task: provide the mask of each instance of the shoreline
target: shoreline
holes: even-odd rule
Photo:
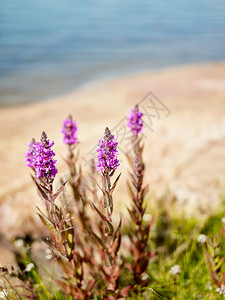
[[[105,127],[114,128],[127,114],[132,106],[142,100],[150,90],[158,97],[171,112],[170,117],[163,116],[154,125],[154,131],[147,130],[145,161],[148,171],[146,175],[146,181],[151,180],[152,190],[159,191],[168,187],[179,194],[182,202],[186,198],[190,197],[193,205],[203,209],[209,205],[215,191],[214,185],[218,178],[224,183],[225,166],[220,163],[225,157],[224,151],[225,121],[225,61],[214,63],[182,66],[124,76],[118,78],[101,80],[86,84],[72,92],[57,96],[44,101],[26,104],[14,107],[5,107],[0,109],[0,158],[3,172],[0,176],[0,203],[14,203],[22,200],[29,204],[29,197],[36,192],[29,177],[29,169],[25,168],[24,155],[27,150],[26,144],[33,138],[39,139],[42,130],[46,131],[50,139],[55,141],[54,149],[57,155],[59,172],[65,172],[62,156],[67,152],[62,142],[60,131],[63,121],[70,112],[78,122],[81,158],[85,158],[102,135]],[[118,187],[118,191],[122,195],[127,191],[123,186],[125,178]],[[126,169],[126,164],[122,151],[120,155],[122,160],[121,169]],[[224,131],[219,134],[220,127]],[[35,201],[39,201],[35,195]],[[201,204],[197,199],[201,198]]]
[[[46,101],[50,101],[60,97],[62,98],[66,95],[74,93],[78,90],[89,86],[94,84],[102,84],[105,82],[111,81],[118,80],[135,76],[146,75],[150,73],[154,73],[169,70],[173,71],[174,70],[186,68],[192,68],[204,66],[209,65],[220,64],[224,64],[225,60],[217,60],[213,61],[209,61],[193,63],[183,63],[173,64],[161,67],[149,69],[144,69],[128,71],[129,70],[112,71],[107,75],[108,73],[100,75],[93,79],[88,79],[80,83],[77,83],[73,86],[75,87],[67,88],[56,94],[52,94],[48,96],[34,99],[34,100],[17,103],[1,105],[0,102],[0,109],[24,106],[37,103],[42,103]]]

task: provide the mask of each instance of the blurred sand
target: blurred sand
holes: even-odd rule
[[[26,144],[33,138],[38,139],[44,129],[51,140],[55,141],[54,149],[57,156],[59,172],[64,172],[63,158],[66,154],[66,149],[62,142],[61,130],[62,122],[70,112],[77,121],[79,127],[80,157],[91,159],[90,152],[103,133],[106,126],[110,128],[116,127],[116,135],[122,127],[119,123],[127,114],[133,105],[140,102],[151,91],[161,102],[150,95],[140,103],[140,107],[146,111],[145,121],[148,126],[151,117],[153,131],[148,128],[144,132],[146,137],[145,142],[146,181],[151,183],[151,190],[161,195],[166,188],[170,188],[176,195],[180,203],[188,200],[187,205],[193,212],[200,207],[203,211],[212,206],[218,205],[218,182],[224,187],[225,173],[225,62],[202,65],[194,65],[179,67],[139,74],[87,84],[73,92],[56,98],[33,104],[9,108],[1,108],[0,113],[0,159],[1,163],[0,184],[0,211],[1,222],[0,231],[4,231],[10,228],[10,233],[21,231],[26,227],[31,230],[27,222],[28,215],[34,213],[31,222],[38,222],[35,215],[35,205],[39,202],[35,188],[32,183],[29,174],[29,169],[25,166],[24,155],[27,150]],[[115,195],[119,209],[123,208],[122,202],[128,202],[124,185],[127,175],[125,168],[127,164],[122,152],[120,153],[122,177]],[[15,211],[21,206],[22,214],[18,221]],[[122,151],[126,149],[127,140],[123,140],[121,144]],[[150,108],[153,103],[162,109],[157,111]],[[81,164],[85,170],[89,169],[81,158]],[[120,135],[118,139],[122,140],[126,136]]]

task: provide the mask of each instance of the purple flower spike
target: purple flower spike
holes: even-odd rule
[[[114,135],[112,135],[108,127],[106,127],[105,132],[103,139],[100,139],[99,142],[97,150],[98,163],[96,165],[98,172],[105,172],[103,171],[109,172],[115,170],[116,170],[119,165],[119,160],[117,159],[118,153],[117,148],[118,142],[115,140]]]
[[[71,115],[69,115],[69,116],[65,121],[64,119],[63,126],[61,131],[64,135],[64,137],[63,139],[64,143],[69,145],[78,144],[77,133],[77,122],[73,120]]]
[[[127,126],[129,127],[131,132],[133,132],[134,135],[138,135],[138,133],[143,131],[143,122],[142,118],[143,114],[139,109],[138,105],[135,105],[131,110],[128,116],[127,115],[128,119]]]
[[[33,160],[32,160],[35,170],[37,178],[42,179],[48,183],[52,183],[56,174],[59,172],[56,168],[56,162],[53,158],[55,155],[51,148],[54,144],[54,142],[50,142],[47,138],[46,132],[42,132],[42,135],[40,141],[33,144],[34,151],[33,154]]]
[[[35,138],[34,140],[33,138],[31,142],[27,144],[29,148],[28,149],[27,153],[26,154],[26,166],[30,167],[34,169],[33,154],[34,156],[34,148],[33,146],[35,142]]]

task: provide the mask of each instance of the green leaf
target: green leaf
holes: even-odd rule
[[[97,212],[101,218],[105,223],[106,229],[106,234],[108,235],[112,235],[114,230],[113,226],[107,219],[98,209],[92,201],[91,203],[92,205]]]
[[[218,262],[216,265],[216,270],[218,270],[221,266],[225,258],[223,256]]]
[[[55,229],[54,225],[49,219],[42,215],[38,213],[39,216],[44,225],[45,225],[52,234],[56,235],[57,233],[56,229]]]
[[[107,249],[106,245],[104,243],[101,238],[99,238],[93,231],[89,232],[91,233],[97,242],[101,245],[103,249]]]
[[[57,191],[52,198],[52,201],[54,201],[62,191],[64,188],[67,182],[68,181],[64,182],[63,184]]]
[[[115,233],[113,243],[109,252],[112,253],[118,254],[117,253],[120,247],[121,241],[121,235],[120,230],[122,222],[122,220],[120,217],[120,221]]]
[[[117,185],[119,179],[122,173],[120,173],[114,182],[112,188],[110,190],[110,194],[111,196],[114,191]]]
[[[43,223],[52,234],[58,239],[59,239],[59,234],[56,229],[54,225],[49,219],[48,217],[44,215],[38,207],[37,208],[39,211],[40,212],[36,214],[38,214],[40,218]]]
[[[49,199],[48,192],[50,193],[51,192],[47,190],[47,194],[44,190],[44,187],[39,184],[33,176],[31,176],[34,182],[37,187],[37,188],[41,195],[45,200],[50,201]]]
[[[127,182],[128,189],[128,193],[129,193],[133,201],[135,201],[136,198],[133,191],[129,182]]]
[[[210,256],[213,257],[214,257],[215,252],[214,251],[214,247],[211,245],[212,244],[208,242],[207,245],[208,251]]]
[[[101,219],[105,221],[106,218],[99,210],[92,201],[91,204],[94,208],[101,218]]]
[[[114,229],[112,224],[106,219],[105,222],[106,220],[106,225],[105,223],[106,227],[106,234],[110,236],[113,234]]]

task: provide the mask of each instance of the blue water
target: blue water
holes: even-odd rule
[[[172,65],[222,60],[225,60],[225,0],[167,0],[163,1],[143,0],[91,0],[40,0],[36,1],[26,0],[0,0],[0,105],[11,105],[40,100],[74,88],[88,81],[127,73],[166,67]]]

